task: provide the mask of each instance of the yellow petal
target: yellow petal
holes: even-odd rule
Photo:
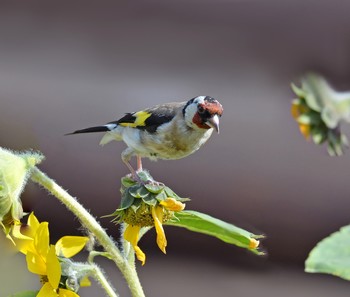
[[[30,228],[29,229],[30,234],[27,235],[34,238],[34,234],[38,231],[37,230],[40,225],[40,223],[34,214],[34,212],[31,212],[28,218],[27,223]]]
[[[49,282],[53,288],[58,288],[59,282],[61,278],[61,268],[60,263],[56,255],[55,246],[53,245],[52,244],[47,255],[47,275]]]
[[[180,202],[180,201],[175,200],[174,198],[169,197],[159,203],[160,205],[164,206],[167,210],[174,211],[180,211],[184,210],[185,206],[185,204]]]
[[[36,297],[57,297],[58,295],[56,291],[50,284],[51,283],[46,282],[43,286],[39,292]]]
[[[84,247],[88,241],[89,239],[88,237],[78,236],[64,236],[58,240],[55,246],[56,248],[56,254],[60,256],[64,256],[64,257],[68,258],[72,257],[81,251]]]
[[[38,254],[42,256],[45,260],[49,249],[49,235],[48,222],[41,222],[39,226],[36,233],[35,232],[34,241],[34,246],[36,249]]]
[[[79,297],[79,295],[72,291],[65,289],[59,289],[59,294],[56,296],[63,297]]]
[[[141,228],[141,226],[137,226],[137,225],[134,226],[130,225],[129,224],[125,230],[124,235],[124,239],[131,243],[132,246],[137,246],[139,236],[139,232]]]
[[[133,246],[133,247],[135,251],[136,256],[139,261],[141,261],[142,266],[144,265],[146,260],[146,256],[141,249],[137,246]]]
[[[299,128],[301,133],[304,137],[305,139],[309,139],[310,135],[310,125],[303,124],[299,124]]]
[[[157,244],[158,246],[164,254],[166,254],[166,250],[167,242],[164,230],[162,225],[163,217],[163,211],[162,207],[158,206],[154,207],[152,207],[152,215],[154,222],[155,227],[157,235]]]
[[[8,224],[4,225],[0,220],[0,226],[2,227],[6,237],[8,239],[16,246],[16,244],[14,240],[14,238],[12,238],[13,234],[13,227],[15,226],[7,225]],[[12,237],[11,235],[10,233],[12,233]]]
[[[29,271],[35,274],[42,275],[46,275],[47,273],[46,268],[46,264],[42,257],[40,255],[32,253],[33,252],[27,252],[26,257],[27,266]]]
[[[33,241],[33,238],[24,234],[21,232],[22,227],[26,228],[19,223],[15,223],[12,228],[12,234],[16,239],[27,240]]]
[[[252,238],[250,239],[249,248],[254,249],[256,249],[259,245],[260,242],[259,241],[254,239],[255,238]]]
[[[28,240],[16,240],[16,246],[17,250],[25,255],[29,252],[36,254],[37,252],[34,246],[34,240],[32,239]]]
[[[296,102],[293,102],[291,106],[291,114],[294,119],[297,119],[299,117],[300,113],[300,103]]]
[[[91,282],[87,276],[83,277],[80,281],[80,283],[79,283],[81,287],[86,287],[91,286]]]
[[[18,251],[26,255],[28,251],[33,252],[31,253],[36,253],[36,250],[34,246],[34,240],[33,238],[26,235],[24,235],[28,233],[24,232],[23,231],[24,228],[26,230],[28,226],[24,226],[19,223],[15,223],[12,228],[12,235],[14,239],[15,244]]]
[[[142,251],[137,245],[139,237],[139,233],[141,228],[141,226],[135,225],[136,226],[128,225],[124,232],[124,239],[128,241],[133,246],[137,259],[142,262],[142,266],[143,265],[145,264],[146,257],[144,253]]]

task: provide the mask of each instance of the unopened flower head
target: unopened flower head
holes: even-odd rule
[[[33,167],[38,164],[44,159],[43,155],[37,152],[30,151],[21,153],[17,153],[0,147],[0,224],[8,235],[8,226],[14,222],[18,222],[23,216],[22,204],[20,198],[20,194],[21,194]]]
[[[145,177],[146,182],[141,184],[127,177],[122,179],[122,186],[121,190],[122,196],[121,204],[114,214],[116,216],[115,220],[119,222],[125,222],[127,226],[124,232],[124,237],[134,248],[137,257],[144,265],[146,256],[138,246],[138,242],[141,228],[154,226],[157,234],[157,246],[166,254],[167,239],[166,239],[163,224],[174,218],[176,212],[182,211],[185,207],[184,201],[189,200],[185,198],[181,198],[165,185],[150,181],[150,177],[148,173]]]
[[[312,139],[314,143],[321,144],[325,142],[329,145],[327,147],[330,155],[342,155],[344,146],[348,146],[348,142],[346,136],[340,132],[340,125],[341,121],[350,122],[350,92],[339,93],[333,90],[329,85],[324,78],[316,74],[311,73],[304,76],[301,80],[301,87],[296,87],[293,83],[292,88],[297,97],[292,103],[291,112],[294,119],[298,122],[300,131],[306,139]]]

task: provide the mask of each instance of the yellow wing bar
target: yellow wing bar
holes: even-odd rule
[[[131,116],[135,117],[135,121],[133,123],[123,122],[117,123],[121,126],[128,127],[132,127],[134,128],[140,126],[145,126],[146,124],[145,122],[152,114],[148,112],[144,111],[140,111],[135,113]]]

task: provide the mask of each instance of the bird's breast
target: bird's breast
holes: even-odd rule
[[[152,159],[156,158],[165,159],[179,159],[187,156],[193,153],[201,147],[209,138],[212,133],[212,129],[206,130],[197,130],[190,128],[186,126],[184,128],[172,125],[169,125],[169,128],[165,127],[161,127],[165,130],[156,131],[158,132],[154,134],[141,134],[141,140],[144,146],[148,150],[150,154],[148,157]]]

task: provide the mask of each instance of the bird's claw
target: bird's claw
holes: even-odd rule
[[[162,187],[166,186],[164,184],[164,183],[156,181],[152,178],[148,171],[144,171],[136,171],[127,175],[129,178],[133,180],[137,183],[144,185],[150,185]]]

